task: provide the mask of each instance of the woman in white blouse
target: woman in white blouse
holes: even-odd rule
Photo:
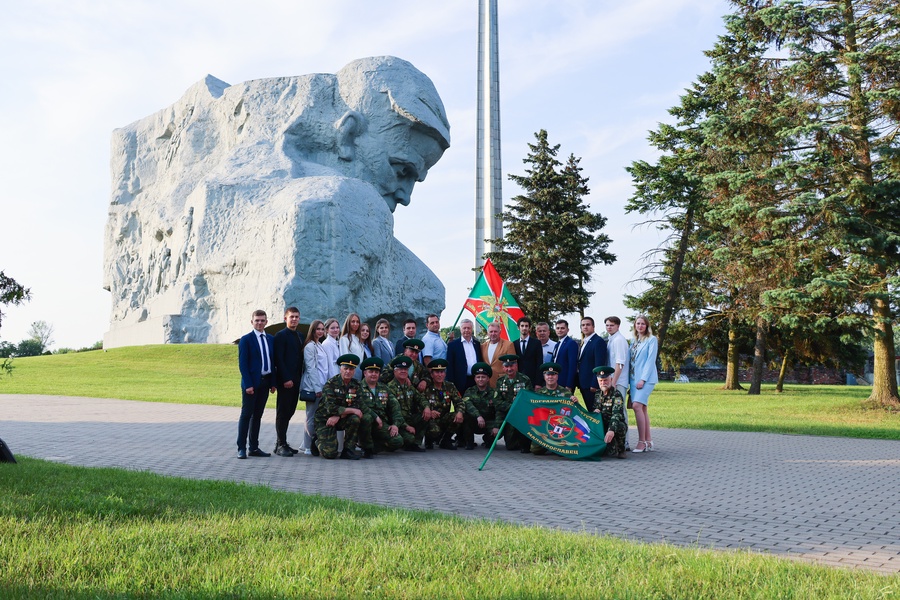
[[[328,379],[340,373],[337,362],[341,354],[339,337],[341,331],[339,322],[334,318],[329,318],[324,324],[326,332],[326,336],[322,344],[328,355]]]
[[[359,315],[355,313],[350,313],[345,320],[341,332],[340,341],[340,352],[339,356],[349,353],[358,356],[362,361],[363,350],[359,335],[361,323]],[[361,369],[356,368],[353,378],[361,380]]]
[[[329,356],[322,343],[326,330],[324,323],[319,320],[314,320],[310,325],[303,349],[304,370],[301,380],[301,395],[308,397],[313,393],[315,400],[306,400],[306,429],[303,446],[305,454],[312,454],[313,442],[315,436],[314,415],[322,396],[323,387],[328,378],[328,371]]]

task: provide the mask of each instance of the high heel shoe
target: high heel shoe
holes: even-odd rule
[[[655,451],[652,440],[648,442],[645,442],[646,450],[644,450],[648,452]]]
[[[632,453],[640,453],[645,452],[648,450],[647,446],[647,442],[643,441],[644,440],[639,440],[636,445],[634,449],[632,449]]]

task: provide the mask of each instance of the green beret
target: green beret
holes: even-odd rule
[[[518,364],[518,360],[519,358],[517,354],[506,354],[499,357],[499,360],[504,363],[505,366],[509,364],[514,363]]]
[[[358,356],[352,353],[348,353],[340,356],[337,361],[337,365],[342,366],[349,366],[355,368],[359,366],[360,360]]]
[[[407,356],[402,355],[393,359],[390,364],[393,369],[408,369],[412,366],[413,362],[411,358]]]
[[[615,373],[615,368],[608,366],[599,366],[595,368],[594,367],[593,372],[600,378],[607,378],[611,376]]]
[[[490,377],[494,374],[490,365],[484,362],[477,362],[472,366],[471,373],[473,377],[480,374],[486,375]]]
[[[448,366],[448,361],[444,359],[433,359],[428,363],[428,368],[432,370],[445,370]]]
[[[415,338],[411,338],[403,343],[403,348],[413,348],[420,352],[424,349],[425,345],[423,341]]]
[[[384,366],[384,362],[381,358],[372,356],[366,359],[359,365],[362,370],[375,369],[379,370]]]
[[[539,368],[541,373],[549,373],[559,375],[561,371],[561,367],[558,363],[552,362],[545,362]]]

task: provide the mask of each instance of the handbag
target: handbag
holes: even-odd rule
[[[631,394],[630,389],[627,396],[626,407],[626,409],[632,409],[633,411],[633,405],[631,397]]]
[[[299,395],[300,400],[308,403],[317,401],[316,393],[312,391],[306,390],[301,389]]]

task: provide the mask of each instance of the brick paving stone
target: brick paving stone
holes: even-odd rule
[[[333,461],[307,456],[236,459],[237,408],[30,395],[0,395],[0,435],[15,454],[75,465],[116,467],[190,478],[247,482],[284,490],[342,498],[369,503],[593,533],[613,534],[624,539],[706,548],[762,551],[814,563],[900,574],[900,520],[896,515],[896,490],[900,488],[900,442],[757,433],[654,429],[658,452],[630,455],[629,459],[582,463],[554,456],[536,457],[506,451],[500,443],[483,471],[477,471],[487,449],[383,453],[372,460]],[[274,444],[274,408],[270,405],[264,416],[260,446],[269,452]],[[292,442],[304,417],[299,411],[291,424]],[[404,481],[402,486],[384,485],[390,481]],[[624,505],[628,510],[601,510]]]

